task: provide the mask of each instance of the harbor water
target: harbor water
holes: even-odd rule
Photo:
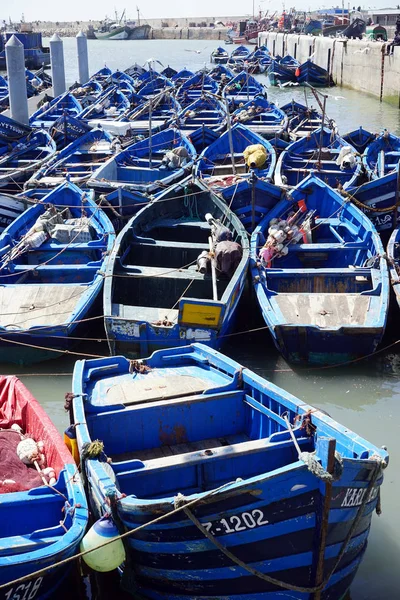
[[[274,348],[271,336],[256,315],[256,308],[250,293],[243,298],[236,333],[225,341],[222,351],[303,400],[324,410],[341,423],[378,446],[386,445],[391,456],[382,491],[382,515],[373,519],[368,548],[351,590],[351,600],[393,600],[400,596],[400,520],[397,513],[400,490],[400,325],[400,313],[393,297],[387,332],[380,352],[371,358],[338,368],[291,368],[280,356]],[[88,40],[90,74],[106,65],[111,68],[123,70],[135,62],[142,65],[149,59],[157,59],[163,64],[153,63],[156,70],[169,65],[176,69],[186,67],[194,71],[207,65],[210,54],[217,43],[206,40],[101,41]],[[23,368],[0,365],[0,372],[4,374],[16,373],[40,402],[61,431],[67,426],[67,416],[63,407],[65,393],[71,391],[71,378],[74,362],[80,355],[107,355],[107,346],[104,342],[104,333],[99,329],[90,333],[91,337],[100,340],[87,342],[75,349],[78,354]],[[400,111],[392,106],[356,92],[335,87],[328,90],[327,116],[336,121],[340,133],[344,134],[362,125],[366,129],[377,132],[385,128],[396,134],[400,135]],[[79,77],[75,38],[63,38],[67,85],[71,84]],[[294,99],[304,103],[305,90],[297,87],[269,88],[269,99],[281,105]],[[307,102],[315,106],[311,91],[306,91]],[[261,75],[258,79],[267,84],[267,76]],[[290,593],[282,591],[282,598],[290,598]]]

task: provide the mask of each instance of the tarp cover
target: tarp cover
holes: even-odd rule
[[[18,424],[24,432],[37,441],[43,440],[47,466],[53,467],[57,478],[66,463],[73,464],[73,460],[59,433],[43,409],[19,379],[13,376],[0,376],[0,482],[9,479],[17,483],[8,485],[0,484],[0,493],[25,490],[42,485],[42,481],[34,466],[28,467],[21,462],[16,453],[16,448],[21,438],[18,434],[10,431],[12,424]]]

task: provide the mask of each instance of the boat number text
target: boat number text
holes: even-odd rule
[[[35,580],[30,581],[25,584],[18,585],[17,587],[12,587],[5,595],[5,600],[33,600],[36,596],[44,577],[40,577]]]
[[[341,507],[355,507],[359,506],[363,503],[365,494],[366,494],[367,490],[366,488],[348,488],[346,491],[345,496],[341,504]],[[379,487],[374,487],[370,492],[367,502],[370,502],[376,498],[378,494]]]
[[[224,519],[217,520],[210,522],[203,523],[204,528],[213,535],[226,534],[243,531],[270,523],[264,517],[263,511],[259,509],[255,509],[248,512],[244,512],[238,515],[233,515]]]

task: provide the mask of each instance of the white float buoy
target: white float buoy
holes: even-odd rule
[[[111,518],[105,517],[101,517],[91,528],[84,537],[80,545],[80,551],[83,552],[89,550],[93,551],[86,554],[82,557],[86,564],[95,571],[102,572],[106,572],[114,570],[125,560],[126,556],[123,543],[119,536],[118,530]],[[114,542],[108,544],[101,548],[99,547],[114,538],[116,538]],[[97,551],[92,549],[99,548]]]

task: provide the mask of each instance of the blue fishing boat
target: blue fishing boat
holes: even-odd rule
[[[238,122],[243,124],[251,130],[260,135],[266,138],[270,138],[275,136],[279,136],[287,129],[288,123],[288,116],[282,110],[262,96],[258,96],[248,102],[241,107],[236,109],[231,116],[232,123]]]
[[[177,89],[180,85],[181,85],[187,80],[194,76],[194,72],[191,71],[185,68],[184,68],[171,77],[171,81]]]
[[[398,200],[398,176],[399,163],[395,170],[383,177],[366,182],[359,186],[347,190],[350,198],[357,206],[361,210],[366,214],[379,232],[386,231],[395,227],[394,218],[395,206]],[[400,215],[398,211],[397,222],[400,218]]]
[[[76,362],[73,378],[73,412],[79,450],[95,439],[103,440],[105,453],[112,458],[111,466],[99,460],[85,460],[90,502],[96,519],[111,510],[124,531],[129,531],[126,546],[130,560],[125,562],[122,583],[136,596],[145,599],[182,599],[279,600],[285,597],[297,600],[312,600],[321,588],[323,600],[344,598],[355,576],[366,549],[373,512],[379,509],[379,492],[388,458],[387,451],[374,446],[318,409],[302,401],[229,358],[200,344],[160,351],[135,364],[121,356]]]
[[[70,87],[69,90],[80,103],[83,109],[91,104],[96,102],[98,98],[102,95],[104,91],[103,87],[99,81],[95,80],[90,80],[83,85],[77,83]]]
[[[177,116],[181,109],[180,105],[171,92],[168,91],[146,101],[145,98],[141,97],[143,101],[140,105],[134,108],[121,118],[124,121],[130,121],[131,135],[137,135],[142,134],[147,136],[151,133],[156,133],[167,127],[168,123]]]
[[[300,62],[295,58],[290,55],[286,55],[280,59],[279,62],[280,64],[293,69],[294,71],[300,66]]]
[[[117,189],[101,197],[101,207],[110,220],[114,228],[117,233],[123,229],[129,219],[145,206],[151,200],[142,195],[120,187]]]
[[[361,127],[359,128],[344,135],[343,134],[343,139],[357,150],[358,153],[363,154],[366,148],[369,144],[375,140],[376,135],[366,130]]]
[[[113,139],[112,136],[102,129],[98,128],[86,133],[82,136],[72,142],[62,150],[52,159],[46,162],[44,166],[35,172],[25,185],[26,188],[37,188],[44,187],[48,189],[54,188],[64,182],[66,177],[72,182],[80,187],[84,186],[87,181],[98,167],[105,162],[113,155],[115,150],[112,144]]]
[[[308,136],[312,132],[322,126],[322,116],[317,109],[302,104],[293,100],[280,108],[288,115],[289,122],[288,127],[290,138],[294,141],[302,137]]]
[[[196,175],[205,181],[216,190],[232,187],[234,189],[242,179],[250,177],[250,169],[254,172],[257,177],[272,181],[276,160],[275,151],[269,142],[243,125],[239,123],[224,133],[214,142],[202,152],[196,166]],[[260,153],[256,158],[255,166],[251,166],[254,156],[252,146],[257,146],[256,150]],[[230,142],[230,137],[232,141],[232,149]]]
[[[30,200],[25,197],[18,198],[20,197],[17,195],[5,194],[0,192],[0,233],[9,225],[31,205],[35,202]]]
[[[258,95],[262,95],[265,94],[264,86],[253,77],[246,72],[242,71],[223,88],[223,96],[227,99],[234,109],[238,108],[241,103],[245,103],[251,100]]]
[[[76,140],[91,130],[91,126],[86,122],[82,120],[66,114],[58,118],[49,129],[49,134],[55,142],[58,150],[64,149],[67,145]]]
[[[224,65],[216,65],[208,74],[211,78],[218,82],[221,85],[225,85],[236,76],[231,69]]]
[[[250,51],[247,47],[243,45],[240,45],[234,49],[231,53],[231,58],[235,58],[247,59],[251,52]]]
[[[175,75],[177,74],[177,71],[168,65],[166,68],[161,71],[161,75],[162,75],[168,79],[170,79]]]
[[[196,130],[190,133],[190,140],[194,147],[199,156],[206,148],[220,137],[221,133],[219,130],[212,129],[203,125]]]
[[[46,131],[42,130],[38,130],[25,137],[19,139],[17,143],[12,143],[10,152],[0,154],[0,189],[4,192],[16,192],[21,190],[25,182],[30,178],[34,171],[38,169],[56,153],[56,144]]]
[[[173,89],[173,83],[168,79],[160,75],[152,79],[147,82],[144,86],[139,89],[138,94],[143,97],[147,97],[148,98],[159,94],[164,91],[166,92]]]
[[[218,197],[205,187],[199,187],[189,177],[161,195],[138,212],[119,234],[106,268],[104,295],[104,320],[111,353],[146,356],[151,351],[164,347],[184,346],[193,341],[200,340],[214,347],[219,346],[233,325],[239,300],[245,284],[249,249],[247,234],[240,221]]]
[[[290,82],[296,83],[296,78],[295,71],[289,66],[287,66],[276,60],[272,60],[267,70],[267,74],[271,85],[274,86],[279,86],[285,84],[292,83]]]
[[[9,104],[9,100],[8,95],[9,94],[8,85],[6,78],[0,75],[0,107],[3,110],[7,108]]]
[[[389,268],[390,279],[392,287],[397,303],[397,304],[400,309],[400,287],[399,289],[400,281],[400,230],[398,224],[393,230],[388,243],[387,248],[387,252]]]
[[[108,84],[112,81],[111,80],[112,71],[105,65],[104,67],[91,76],[90,80],[94,80],[99,81],[102,85],[104,84]]]
[[[100,95],[95,103],[91,104],[79,113],[79,119],[87,121],[112,121],[119,118],[130,109],[130,102],[128,98],[116,85],[112,85],[105,90],[102,95]]]
[[[297,82],[301,85],[309,84],[315,87],[329,87],[335,85],[331,76],[327,70],[319,66],[314,63],[309,59],[308,59],[298,67],[296,71],[297,75]]]
[[[219,87],[218,83],[207,74],[204,72],[200,71],[181,85],[177,93],[177,99],[180,104],[184,108],[207,93],[217,94]]]
[[[395,170],[400,160],[400,137],[389,133],[386,129],[382,134],[376,137],[366,148],[363,155],[363,165],[369,179],[376,179],[382,177]]]
[[[179,112],[177,116],[177,127],[187,135],[191,136],[193,132],[202,128],[207,128],[213,130],[221,129],[226,118],[226,110],[222,102],[213,96],[207,94],[204,94]]]
[[[82,112],[82,106],[70,91],[65,93],[49,101],[44,102],[37,111],[35,111],[29,120],[30,127],[48,129],[62,116],[65,115],[76,117]]]
[[[310,175],[270,211],[254,232],[251,242],[252,277],[258,302],[277,349],[290,361],[329,364],[343,363],[373,353],[382,339],[386,324],[389,299],[389,284],[387,266],[381,241],[374,227],[361,211],[314,175]]]
[[[58,564],[77,553],[88,522],[88,507],[82,483],[78,473],[76,464],[56,428],[42,407],[20,380],[13,376],[0,376],[0,426],[1,424],[0,440],[2,463],[1,467],[0,506],[2,517],[0,531],[2,547],[0,559],[0,581],[2,596],[6,600],[23,595],[40,600],[58,596],[72,567],[72,562]],[[18,457],[16,450],[24,433],[30,437],[34,446],[44,448],[38,473],[33,464],[25,465]],[[34,575],[37,571],[44,569],[40,574]]]
[[[332,187],[342,187],[346,189],[354,186],[361,172],[361,160],[355,149],[345,142],[342,138],[325,126],[290,144],[281,154],[277,162],[275,173],[275,185],[293,187],[297,185],[311,173]]]
[[[210,58],[210,62],[212,63],[213,62],[218,65],[218,64],[225,65],[228,61],[229,55],[227,51],[222,47],[218,47],[211,53]]]
[[[18,122],[13,119],[2,114],[0,114],[0,156],[7,152],[9,149],[7,146],[11,143],[16,142],[22,138],[28,136],[32,131],[31,127],[22,123]]]
[[[218,190],[219,196],[223,198],[229,207],[239,218],[243,225],[249,233],[252,233],[262,219],[286,194],[285,190],[274,185],[268,181],[258,178],[254,173],[248,178],[242,179],[235,184]],[[199,180],[199,185],[206,185]]]
[[[29,363],[51,358],[71,347],[75,337],[84,334],[88,327],[100,306],[96,306],[104,281],[102,270],[105,258],[112,248],[115,237],[111,223],[88,193],[84,193],[75,185],[67,181],[46,196],[41,203],[32,206],[7,227],[0,236],[0,303],[4,306],[0,318],[0,362]]]
[[[136,190],[142,194],[154,194],[182,178],[191,170],[196,155],[196,151],[190,141],[175,128],[169,128],[133,144],[110,159],[96,171],[86,185],[101,193],[106,193],[121,187],[132,191]]]
[[[126,73],[135,79],[140,75],[144,73],[146,70],[144,67],[135,62],[132,66],[126,69],[125,70],[125,74]]]
[[[138,90],[145,85],[150,82],[154,79],[156,79],[159,77],[165,77],[153,69],[149,68],[149,70],[145,70],[141,73],[135,77],[135,86],[136,90]]]

